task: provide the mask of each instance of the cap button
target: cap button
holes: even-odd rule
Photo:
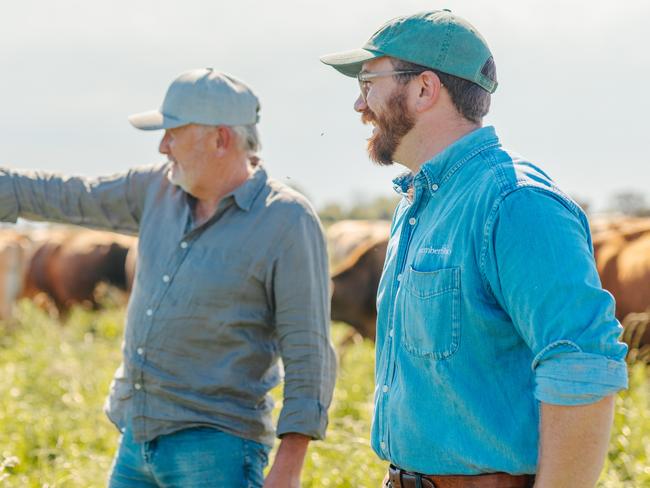
[[[446,8],[442,9],[442,10],[447,12],[451,12],[451,10]]]

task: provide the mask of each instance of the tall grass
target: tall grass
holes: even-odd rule
[[[13,324],[5,324],[0,335],[0,487],[104,487],[118,437],[117,431],[103,415],[102,406],[112,375],[119,362],[123,311],[115,308],[93,313],[76,308],[63,326],[28,303],[21,303]],[[378,460],[368,445],[373,393],[373,348],[368,342],[351,345],[343,352],[326,441],[312,443],[303,473],[303,487],[378,487],[384,475],[386,464]],[[599,486],[609,488],[650,486],[650,368],[637,363],[630,370],[630,389],[617,397],[617,410],[609,453]],[[334,334],[338,341],[344,332],[344,325],[334,325]],[[273,395],[282,396],[279,388]]]

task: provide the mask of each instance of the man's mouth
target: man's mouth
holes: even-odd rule
[[[361,114],[361,120],[363,124],[371,124],[375,125],[375,119],[373,115],[370,111],[366,111]]]

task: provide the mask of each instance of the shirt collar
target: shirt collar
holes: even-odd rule
[[[222,209],[230,205],[233,200],[239,208],[244,211],[249,211],[256,197],[267,182],[268,175],[260,163],[255,167],[253,172],[244,183],[231,192],[225,195],[220,202],[218,208]],[[188,204],[192,207],[195,206],[196,198],[188,193],[184,192]]]
[[[499,139],[493,126],[487,126],[473,131],[454,142],[422,165],[419,172],[415,174],[408,172],[400,175],[392,181],[396,192],[402,195],[407,195],[411,187],[426,187],[430,193],[435,193],[441,187],[470,159],[485,149],[499,145]]]
[[[249,211],[256,197],[267,182],[268,176],[261,164],[259,164],[255,167],[254,171],[246,181],[227,196],[232,196],[239,207],[245,211]]]

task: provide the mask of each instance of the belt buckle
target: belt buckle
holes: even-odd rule
[[[394,482],[390,478],[386,484],[386,488],[403,488],[406,486],[414,486],[409,483],[414,482],[416,488],[438,488],[437,484],[432,480],[419,473],[413,472],[408,472],[391,464],[388,471],[393,471],[395,478]]]
[[[437,488],[437,486],[433,480],[425,478],[422,474],[413,472],[408,475],[413,477],[415,482],[415,488]],[[427,481],[427,486],[423,485],[423,481]],[[404,475],[402,472],[400,478]]]

